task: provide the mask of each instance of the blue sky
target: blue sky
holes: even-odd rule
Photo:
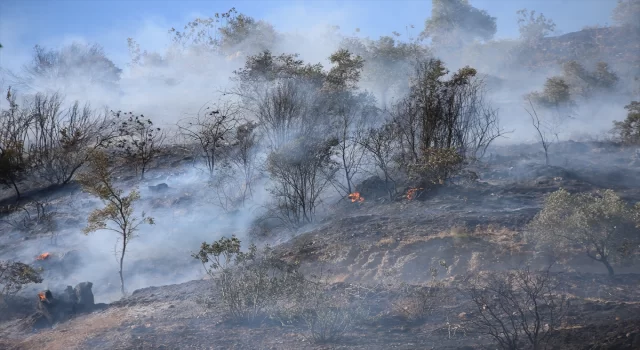
[[[0,52],[0,66],[13,67],[20,61],[28,59],[31,48],[36,44],[53,47],[78,39],[102,44],[110,56],[119,64],[126,59],[126,37],[135,37],[144,47],[158,48],[164,45],[164,33],[173,26],[180,28],[187,22],[197,16],[205,16],[234,7],[240,12],[258,19],[265,19],[282,31],[304,31],[311,26],[338,25],[344,33],[353,33],[355,28],[361,28],[361,35],[375,38],[396,31],[405,34],[407,25],[415,25],[414,34],[418,34],[431,10],[431,1],[405,0],[388,1],[376,0],[329,1],[319,0],[295,1],[222,0],[218,1],[118,0],[1,0],[0,5],[0,42],[4,47]],[[526,8],[542,13],[556,21],[559,32],[568,32],[578,30],[587,25],[610,23],[611,10],[615,7],[616,0],[471,0],[472,4],[498,18],[498,38],[517,37],[516,10]]]

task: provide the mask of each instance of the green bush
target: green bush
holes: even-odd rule
[[[640,144],[640,102],[634,101],[625,107],[628,111],[627,118],[623,121],[614,121],[614,127],[612,131],[618,140],[623,143],[629,145],[636,145]]]
[[[13,295],[21,290],[23,286],[32,283],[42,283],[42,278],[39,271],[35,269],[31,266],[20,262],[0,261],[0,305],[4,304],[4,298],[9,295]]]
[[[199,252],[192,256],[203,263],[207,272],[215,282],[215,287],[220,295],[225,313],[230,319],[240,322],[253,322],[275,317],[293,300],[297,300],[303,290],[304,280],[296,265],[288,263],[276,258],[268,246],[263,251],[258,251],[255,245],[251,245],[247,253],[240,251],[241,241],[233,235],[231,238],[224,237],[211,244],[203,243]]]
[[[595,194],[581,193],[571,194],[563,188],[547,196],[543,208],[535,217],[529,225],[532,239],[539,245],[545,245],[561,251],[577,248],[584,251],[592,259],[605,265],[610,275],[615,274],[611,263],[624,258],[630,258],[640,243],[638,228],[640,206],[630,207],[613,190],[606,190]]]

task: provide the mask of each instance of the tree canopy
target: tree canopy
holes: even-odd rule
[[[421,34],[421,38],[431,38],[433,43],[437,45],[452,45],[460,44],[477,39],[484,40],[491,40],[497,31],[496,18],[488,14],[486,10],[481,10],[474,7],[470,4],[468,0],[432,0],[432,16],[426,20],[424,30]]]

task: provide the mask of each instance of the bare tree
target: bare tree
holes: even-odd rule
[[[269,155],[267,161],[267,169],[274,183],[271,192],[277,199],[279,208],[284,220],[293,225],[312,222],[318,202],[323,191],[333,178],[338,170],[337,164],[331,159],[332,149],[337,144],[337,140],[333,139],[328,140],[304,138],[299,138]]]
[[[285,81],[276,83],[273,87],[268,89],[258,103],[256,116],[259,121],[265,135],[270,142],[272,149],[276,150],[292,140],[299,135],[310,135],[314,122],[311,118],[311,108],[313,105],[313,96],[307,85],[303,82],[292,80]]]
[[[145,173],[149,164],[159,152],[162,145],[165,139],[165,134],[159,127],[155,127],[150,119],[145,119],[144,115],[135,115],[131,112],[128,113],[116,112],[111,111],[114,117],[114,124],[117,129],[117,136],[112,142],[122,157],[135,165],[136,173],[140,172],[140,179],[144,180]]]
[[[218,159],[222,152],[224,146],[228,144],[226,138],[229,138],[239,122],[240,109],[235,103],[225,102],[212,107],[209,106],[204,109],[205,113],[201,110],[196,117],[182,120],[178,123],[178,127],[185,138],[190,141],[197,144],[210,174],[213,175]]]
[[[469,153],[471,156],[472,160],[478,160],[483,158],[489,146],[497,139],[513,131],[506,131],[500,127],[498,114],[497,111],[489,107],[484,107],[478,118],[474,118],[470,120],[468,125],[469,129],[469,137],[468,142],[471,149]]]
[[[112,136],[109,130],[109,122],[106,115],[101,115],[91,110],[89,105],[80,106],[77,101],[68,108],[63,108],[63,98],[57,94],[46,95],[38,94],[33,99],[30,112],[32,118],[29,128],[28,147],[29,157],[39,179],[51,184],[62,185],[68,184],[73,178],[75,174],[86,162],[91,149],[105,146]]]
[[[140,198],[139,192],[135,189],[125,196],[122,190],[117,188],[113,185],[107,157],[104,153],[98,151],[93,153],[90,162],[90,170],[79,176],[79,181],[85,191],[99,198],[106,206],[101,209],[96,209],[89,214],[87,227],[82,231],[86,234],[100,230],[109,230],[115,232],[119,237],[121,246],[117,257],[119,265],[119,273],[121,284],[121,292],[125,296],[125,288],[123,272],[123,266],[126,250],[130,242],[134,237],[140,225],[144,223],[154,224],[154,219],[146,216],[144,211],[139,218],[134,213],[134,202]]]
[[[552,334],[561,324],[565,315],[566,307],[566,296],[562,293],[559,281],[550,274],[550,267],[541,272],[534,272],[527,267],[519,270],[499,273],[494,271],[484,278],[479,278],[472,282],[469,292],[470,297],[476,309],[470,321],[479,331],[492,337],[502,349],[515,350],[523,348],[523,343],[528,343],[533,350],[543,349]]]
[[[551,142],[547,133],[548,127],[547,125],[543,123],[535,110],[533,104],[529,98],[528,100],[531,107],[531,111],[525,108],[525,109],[530,116],[532,124],[535,129],[537,133],[543,148],[545,155],[545,164],[549,167],[549,163],[548,150]]]
[[[388,122],[377,128],[370,128],[365,137],[359,142],[373,159],[373,162],[378,170],[383,173],[386,189],[389,195],[389,199],[392,200],[396,193],[396,183],[392,175],[393,159],[395,152],[396,142],[395,131],[392,123]]]
[[[391,113],[399,133],[400,146],[402,160],[407,164],[429,162],[427,156],[438,153],[429,150],[455,150],[466,160],[474,160],[482,156],[492,142],[506,133],[500,126],[497,110],[493,109],[486,99],[485,82],[476,76],[476,70],[469,67],[461,68],[446,81],[445,76],[449,73],[442,61],[434,59],[417,62],[409,94],[393,106]]]
[[[367,120],[377,117],[378,111],[376,107],[374,98],[366,93],[355,95],[348,91],[333,95],[331,112],[333,114],[333,127],[338,143],[336,149],[336,154],[339,159],[341,170],[344,175],[344,183],[341,181],[335,181],[335,187],[346,196],[354,192],[355,188],[353,181],[355,176],[360,172],[363,159],[365,155],[365,151],[360,142],[363,135],[362,131],[366,128]]]
[[[399,134],[400,149],[402,162],[406,164],[414,163],[418,162],[420,153],[420,126],[421,126],[416,104],[411,99],[405,98],[396,103],[392,107],[391,114],[395,127]]]
[[[322,113],[326,108],[321,92],[326,76],[320,64],[312,65],[306,64],[295,55],[285,55],[275,56],[267,50],[260,54],[248,57],[244,68],[237,70],[233,79],[238,85],[228,92],[242,98],[242,108],[255,117],[260,125],[260,132],[264,135],[272,150],[276,150],[297,137],[312,136],[319,125],[326,121],[328,113]]]
[[[11,87],[7,92],[6,98],[9,104],[9,109],[0,111],[0,184],[13,188],[16,194],[16,199],[19,200],[21,195],[18,184],[27,174],[29,167],[29,163],[26,148],[31,117],[27,110],[18,106],[16,102],[16,95],[11,93]]]
[[[525,9],[521,9],[516,12],[519,17],[517,21],[521,39],[528,45],[538,45],[541,39],[555,32],[556,25],[552,19],[548,19],[540,12],[537,17],[535,16],[536,12]]]

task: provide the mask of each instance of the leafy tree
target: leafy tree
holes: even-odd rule
[[[585,68],[579,63],[575,61],[570,61],[563,64],[563,78],[568,84],[573,95],[585,98],[591,97],[595,94],[613,91],[619,79],[615,72],[611,71],[607,63],[603,62],[598,62],[594,71],[590,71]]]
[[[232,7],[229,11],[222,13],[215,13],[213,17],[205,18],[197,18],[185,25],[182,32],[172,27],[169,31],[175,47],[187,50],[192,50],[196,52],[208,52],[219,53],[221,40],[219,36],[219,25],[221,21],[227,21],[238,12]]]
[[[320,91],[323,86],[326,75],[320,64],[312,65],[306,64],[295,55],[286,55],[274,56],[268,50],[260,54],[248,57],[244,68],[235,71],[233,79],[237,84],[231,92],[242,99],[242,106],[248,114],[255,116],[259,123],[260,132],[265,136],[272,149],[277,149],[299,136],[312,136],[320,124],[327,119],[325,114],[319,112],[323,108]]]
[[[334,65],[328,73],[325,79],[325,87],[330,90],[336,91],[355,90],[360,79],[361,71],[364,65],[364,60],[359,56],[355,56],[346,49],[340,49],[334,53],[329,57],[330,61]]]
[[[41,283],[43,279],[42,278],[39,271],[31,266],[20,262],[0,261],[0,305],[4,304],[4,300],[8,295],[13,295],[21,290],[26,285],[32,283]]]
[[[228,54],[233,50],[240,50],[248,54],[252,54],[266,50],[271,49],[278,38],[278,34],[270,23],[262,21],[257,21],[253,18],[239,13],[238,15],[229,17],[227,23],[218,29],[221,35],[220,43],[223,51]]]
[[[380,98],[380,103],[385,104],[388,102],[387,98],[392,90],[400,93],[404,93],[406,88],[406,77],[410,75],[412,67],[415,61],[427,58],[430,54],[429,48],[414,41],[406,42],[397,40],[390,36],[383,36],[376,40],[372,40],[355,38],[345,38],[340,46],[365,59],[362,71],[362,82],[366,84],[368,89],[372,89]]]
[[[480,10],[472,6],[468,0],[432,0],[432,16],[426,20],[424,30],[421,34],[421,38],[431,38],[433,43],[438,46],[444,45],[457,47],[474,39],[489,40],[494,36],[497,30],[496,22],[496,18],[491,16],[484,10]]]
[[[245,93],[255,87],[256,83],[274,82],[284,79],[307,79],[312,82],[317,86],[321,86],[325,76],[321,64],[306,64],[300,59],[298,54],[282,54],[278,56],[273,55],[271,51],[266,50],[258,54],[247,57],[244,67],[235,71],[233,80],[240,84],[239,89],[234,91],[244,97],[252,97]]]
[[[622,143],[630,145],[636,145],[640,144],[640,102],[636,101],[633,101],[624,108],[628,110],[627,118],[623,121],[613,121],[614,125],[613,132]]]
[[[640,29],[640,21],[637,19],[640,18],[640,0],[618,0],[617,6],[614,9],[612,15],[613,20],[620,25],[625,26],[629,26],[636,29]]]
[[[145,119],[144,115],[135,115],[131,112],[127,113],[117,112],[111,112],[114,117],[114,124],[117,129],[117,137],[109,142],[114,145],[122,157],[131,163],[135,165],[136,173],[140,172],[140,177],[143,181],[144,176],[149,164],[159,152],[166,136],[159,127],[155,127],[150,119]]]
[[[620,78],[613,72],[605,62],[597,62],[595,70],[590,71],[576,61],[567,61],[562,66],[562,75],[558,76],[554,76],[547,79],[541,92],[535,91],[525,96],[537,104],[556,113],[556,118],[561,118],[572,115],[579,99],[588,99],[598,94],[604,94],[614,92]]]
[[[584,193],[571,194],[563,188],[547,196],[542,210],[537,214],[529,225],[534,239],[539,245],[548,246],[561,250],[567,250],[575,247],[586,252],[588,257],[603,264],[607,269],[609,275],[615,275],[612,263],[623,258],[630,258],[640,242],[638,232],[638,212],[640,206],[630,207],[612,190],[606,190],[595,195]]]
[[[19,200],[21,196],[21,193],[18,186],[19,181],[27,174],[28,169],[22,153],[21,144],[9,144],[2,140],[0,148],[0,184],[13,188],[16,194],[16,199]]]
[[[83,190],[97,197],[106,205],[102,208],[93,210],[88,217],[88,226],[82,230],[86,234],[101,230],[107,230],[115,232],[118,236],[120,241],[120,249],[118,258],[119,264],[119,272],[122,294],[125,295],[125,286],[123,272],[123,266],[126,250],[130,242],[134,237],[140,225],[144,223],[155,224],[153,217],[147,217],[143,211],[140,217],[134,215],[134,204],[140,197],[138,190],[133,190],[125,196],[123,190],[117,188],[113,185],[107,156],[103,152],[94,151],[90,160],[90,170],[80,175],[78,181],[82,186]]]
[[[528,95],[533,101],[547,108],[554,108],[558,109],[562,108],[571,107],[574,103],[572,99],[571,88],[564,78],[560,77],[552,77],[547,79],[542,92],[533,92]]]
[[[184,26],[183,31],[179,31],[174,28],[169,29],[169,33],[172,37],[175,47],[200,53],[230,54],[238,50],[248,54],[254,54],[261,51],[271,49],[278,38],[278,34],[268,22],[258,21],[251,17],[237,12],[234,7],[228,11],[223,13],[215,13],[213,17],[203,18],[198,17]],[[133,52],[139,53],[139,48],[135,46],[135,42],[132,41]],[[139,54],[133,57],[141,57]]]
[[[33,61],[24,68],[26,83],[33,83],[39,79],[45,79],[51,81],[70,79],[88,79],[91,84],[101,84],[107,86],[112,86],[118,82],[120,78],[121,70],[106,55],[102,47],[96,44],[90,45],[79,43],[72,43],[71,45],[65,46],[58,50],[49,50],[40,46],[35,46]]]
[[[526,44],[531,45],[539,43],[540,40],[550,34],[555,32],[556,25],[553,20],[547,18],[541,13],[536,17],[536,12],[525,9],[523,9],[516,11],[519,17],[517,22],[519,27],[520,37]]]

